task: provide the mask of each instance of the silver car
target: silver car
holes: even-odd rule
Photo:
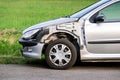
[[[98,2],[70,16],[57,19],[37,24],[26,29],[23,32],[22,38],[18,42],[23,45],[22,53],[24,57],[29,58],[41,59],[41,55],[44,54],[47,63],[51,68],[58,69],[66,69],[72,66],[73,66],[77,59],[81,61],[82,62],[99,62],[104,61],[102,62],[107,62],[114,61],[112,62],[120,61],[120,0],[102,0]]]

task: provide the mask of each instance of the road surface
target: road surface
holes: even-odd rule
[[[85,64],[80,64],[76,66],[74,66],[71,68],[67,70],[56,70],[48,68],[45,64],[36,65],[34,64],[35,65],[29,64],[0,64],[0,80],[120,80],[120,63],[83,63]]]

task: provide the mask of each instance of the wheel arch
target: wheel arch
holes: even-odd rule
[[[77,43],[80,43],[80,39],[79,36],[77,36],[76,34],[73,33],[68,31],[58,31],[50,34],[47,37],[45,41],[47,41],[48,40],[48,42],[52,40],[54,41],[54,39],[50,37],[53,37],[53,36],[56,37],[56,39],[65,38],[69,39],[71,41],[71,39],[76,39]],[[72,38],[70,39],[70,38]]]
[[[79,36],[76,35],[70,32],[65,32],[67,31],[63,32],[65,31],[58,31],[60,32],[56,32],[49,34],[49,35],[46,40],[46,42],[43,48],[42,53],[45,53],[45,51],[47,47],[50,42],[55,40],[58,39],[64,38],[68,39],[72,44],[73,42],[73,44],[75,47],[77,51],[77,55],[79,60],[80,60],[80,40]]]

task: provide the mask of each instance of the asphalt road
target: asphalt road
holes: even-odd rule
[[[85,64],[80,64],[71,68],[67,70],[58,70],[50,69],[44,64],[37,65],[33,64],[35,65],[29,64],[0,64],[0,80],[120,80],[120,63],[83,63]]]

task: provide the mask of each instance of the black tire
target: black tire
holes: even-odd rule
[[[75,47],[71,42],[66,39],[58,39],[54,41],[49,43],[49,45],[47,46],[45,55],[47,64],[49,65],[49,67],[56,69],[66,69],[71,67],[75,64],[77,57],[77,52]]]

